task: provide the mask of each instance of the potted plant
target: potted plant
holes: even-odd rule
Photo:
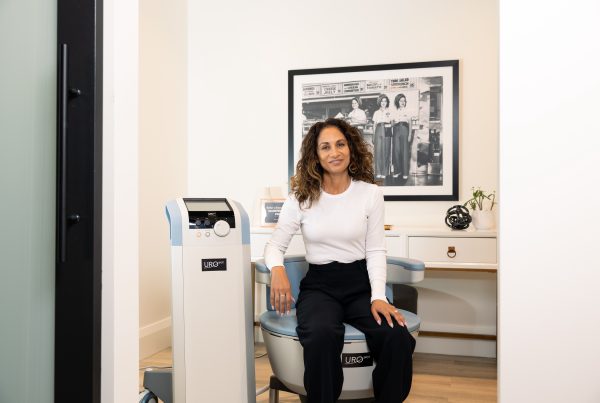
[[[472,191],[472,198],[466,201],[463,205],[468,206],[471,211],[472,218],[472,222],[475,228],[483,230],[494,228],[495,222],[493,211],[492,211],[495,205],[496,191],[489,193],[483,190],[479,186],[476,190],[473,186]]]

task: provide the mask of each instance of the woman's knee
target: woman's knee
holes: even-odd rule
[[[410,333],[406,327],[402,326],[398,326],[393,329],[394,331],[390,332],[388,336],[388,343],[404,351],[410,351],[411,355],[414,351],[415,345],[416,343],[414,337]]]
[[[344,327],[331,324],[323,324],[321,325],[307,326],[301,331],[302,335],[301,339],[302,343],[305,347],[320,346],[328,348],[339,345],[343,345]]]
[[[397,325],[392,328],[383,324],[380,329],[375,336],[374,341],[381,344],[385,348],[392,346],[405,346],[414,349],[415,340],[414,339],[406,327]]]

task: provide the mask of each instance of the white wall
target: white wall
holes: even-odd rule
[[[138,7],[137,0],[104,0],[103,63],[103,177],[102,294],[101,393],[103,403],[127,403],[136,401],[138,393],[138,232]]]
[[[501,402],[565,402],[594,403],[600,401],[600,277],[598,259],[598,229],[600,225],[600,198],[597,191],[600,142],[599,98],[600,90],[600,41],[600,4],[597,0],[560,2],[500,0],[500,190],[503,202],[500,219],[499,326],[499,393]]]
[[[260,2],[213,2],[208,8],[200,1],[189,1],[189,42],[189,150],[189,194],[208,196],[228,196],[239,200],[251,214],[263,187],[283,185],[287,182],[288,113],[287,70],[294,69],[460,59],[460,200],[466,200],[471,187],[480,185],[487,189],[497,189],[498,63],[498,24],[497,1],[457,0],[400,1],[396,0],[358,1],[324,1],[312,0],[297,2],[267,0]],[[391,224],[443,225],[444,212],[456,202],[387,202],[386,221]]]
[[[170,288],[170,256],[169,229],[164,212],[165,205],[168,200],[185,195],[187,186],[187,30],[186,22],[187,1],[181,0],[165,2],[161,0],[145,0],[140,3],[140,66],[139,165],[140,191],[139,206],[140,222],[139,231],[140,247],[139,252],[140,274],[140,357],[146,357],[170,346],[170,314],[171,309]]]

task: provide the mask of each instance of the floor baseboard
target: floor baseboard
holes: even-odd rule
[[[171,346],[171,317],[168,317],[151,324],[141,327],[139,331],[139,350],[140,360],[151,356]]]

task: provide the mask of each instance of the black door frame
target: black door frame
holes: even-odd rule
[[[57,219],[55,335],[55,357],[54,402],[78,402],[100,403],[101,324],[102,178],[102,65],[103,7],[102,0],[57,0],[58,15],[57,26],[58,70],[57,117]]]

